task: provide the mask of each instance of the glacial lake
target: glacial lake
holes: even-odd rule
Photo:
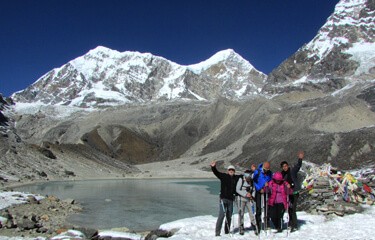
[[[135,231],[140,231],[156,229],[162,224],[180,219],[193,217],[196,216],[209,215],[217,216],[219,208],[219,201],[220,181],[217,179],[128,179],[124,180],[95,180],[83,181],[49,182],[15,188],[19,191],[45,195],[54,195],[62,199],[74,199],[80,203],[83,207],[83,212],[74,215],[70,217],[69,222],[77,225],[99,229],[108,229],[125,227]]]

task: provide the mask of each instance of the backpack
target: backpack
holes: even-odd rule
[[[240,179],[242,180],[240,189],[242,189],[245,181],[244,179],[244,175],[240,175],[241,177],[242,178],[238,178],[236,181],[236,187],[239,180]],[[249,190],[246,190],[251,193],[252,193],[254,188],[253,180],[251,178],[251,186]],[[235,195],[235,196],[239,196],[239,195],[236,190]]]
[[[243,182],[244,175],[240,174],[242,175],[237,175],[236,178],[237,176],[235,183],[235,191],[234,195],[236,196],[240,196],[239,195],[236,190],[237,187],[236,187],[239,180],[240,179],[242,179],[242,183],[241,188],[242,188],[244,181]]]

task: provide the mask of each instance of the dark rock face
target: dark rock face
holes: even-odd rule
[[[149,140],[147,135],[143,136],[122,126],[109,126],[102,129],[104,130],[100,129],[100,135],[98,132],[98,128],[88,133],[83,135],[81,139],[86,145],[104,153],[105,154],[128,163],[141,163],[147,159],[156,159],[160,152],[158,148],[157,143]],[[113,136],[111,143],[107,144],[104,139],[102,139],[103,132],[112,136]]]
[[[311,78],[316,78],[320,79],[329,76],[333,76],[334,78],[350,76],[354,74],[355,70],[357,69],[359,65],[356,61],[350,60],[351,55],[342,53],[342,49],[337,48],[332,51],[322,60],[318,64],[314,64],[311,68],[310,75]]]
[[[39,151],[45,156],[51,159],[56,159],[56,157],[53,153],[53,152],[48,149],[44,148],[38,148]]]
[[[2,95],[0,93],[0,127],[4,127],[8,126],[8,121],[9,121],[8,117],[6,117],[3,113],[4,110],[8,108],[13,103],[11,99],[4,99]]]
[[[0,126],[7,126],[8,118],[5,117],[1,111],[0,113]]]
[[[375,86],[372,86],[362,91],[357,97],[366,101],[369,105],[369,106],[374,113],[375,111]]]

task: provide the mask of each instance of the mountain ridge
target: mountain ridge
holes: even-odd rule
[[[177,64],[164,58],[147,53],[143,53],[126,51],[122,53],[105,47],[99,46],[86,54],[71,61],[59,68],[53,69],[24,90],[11,95],[18,102],[31,102],[40,101],[46,104],[57,104],[83,107],[109,105],[115,105],[132,102],[163,101],[177,99],[211,100],[220,94],[230,98],[240,97],[249,93],[258,94],[261,84],[265,81],[266,75],[256,70],[252,65],[231,49],[220,51],[207,60],[196,64],[185,66]]]

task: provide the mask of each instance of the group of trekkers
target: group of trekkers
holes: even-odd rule
[[[284,212],[288,211],[288,227],[291,232],[298,230],[296,210],[299,193],[298,193],[301,188],[297,181],[297,174],[301,167],[305,152],[301,151],[298,154],[298,162],[292,167],[289,166],[288,162],[284,161],[280,163],[280,171],[273,173],[270,168],[270,162],[266,161],[257,167],[253,164],[250,169],[246,170],[243,175],[235,175],[235,167],[232,165],[228,166],[226,174],[217,170],[215,160],[211,164],[211,168],[216,177],[220,179],[221,184],[219,214],[216,224],[215,232],[215,236],[220,236],[223,223],[225,218],[224,232],[227,234],[231,232],[231,223],[233,211],[233,203],[236,202],[238,211],[239,234],[244,235],[244,216],[246,208],[248,212],[252,228],[257,236],[263,229],[266,233],[271,227],[270,223],[272,222],[273,226],[278,232],[282,232],[283,228],[283,218]]]

